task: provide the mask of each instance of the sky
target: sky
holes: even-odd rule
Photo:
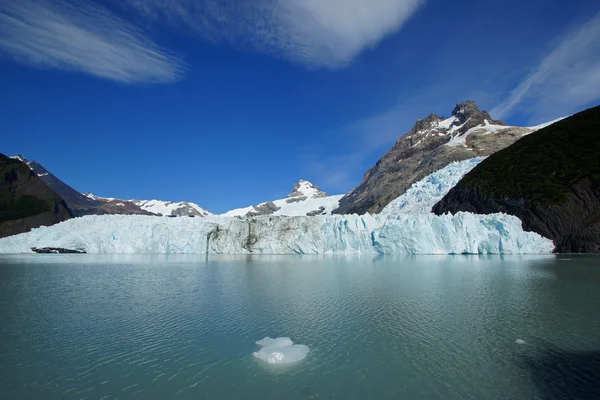
[[[299,179],[307,179],[331,194],[345,193],[360,183],[363,175],[419,119],[433,113],[447,117],[457,103],[469,99],[511,125],[532,126],[600,104],[600,4],[595,0],[507,0],[503,1],[381,0],[0,0],[0,154],[20,154],[41,164],[75,189],[106,197],[192,201],[215,213],[284,197]]]

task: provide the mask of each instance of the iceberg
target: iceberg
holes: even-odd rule
[[[254,352],[253,356],[270,364],[283,364],[296,362],[304,359],[310,350],[307,345],[294,345],[289,337],[282,337],[273,339],[269,337],[265,337],[265,338],[256,342],[256,344],[262,347],[258,352]]]

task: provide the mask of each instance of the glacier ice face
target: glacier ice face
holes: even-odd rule
[[[392,201],[382,210],[381,214],[393,215],[404,214],[427,214],[431,212],[432,207],[446,195],[462,178],[465,175],[487,157],[477,157],[472,159],[450,163],[445,167],[431,174],[422,180],[415,183],[402,195]]]
[[[551,252],[554,247],[551,241],[535,233],[522,231],[520,219],[505,214],[477,215],[466,213],[438,216],[430,214],[388,216],[384,215],[338,215],[307,217],[281,217],[267,216],[248,218],[232,218],[211,216],[204,218],[166,218],[136,215],[106,215],[75,218],[50,227],[42,227],[23,234],[0,239],[0,253],[31,253],[31,248],[57,247],[84,251],[88,253],[129,254],[179,254],[183,253],[208,254],[461,254],[519,254]]]
[[[521,221],[516,217],[503,214],[480,215],[460,212],[454,215],[448,214],[437,216],[433,214],[421,214],[417,215],[401,214],[394,218],[390,218],[379,228],[374,230],[373,237],[373,244],[379,254],[528,254],[551,253],[554,248],[552,241],[532,232],[523,232]]]
[[[393,201],[378,215],[343,215],[299,216],[294,217],[278,216],[239,217],[209,216],[205,218],[165,218],[135,215],[114,215],[88,216],[72,219],[50,227],[42,227],[23,234],[0,239],[0,253],[30,253],[32,248],[57,247],[94,253],[131,254],[139,253],[252,254],[497,254],[532,254],[553,252],[553,242],[533,232],[524,232],[519,218],[504,214],[480,215],[461,213],[437,216],[430,213],[432,206],[440,199],[469,171],[484,159],[480,157],[451,164],[412,185],[406,193]],[[319,198],[314,200],[326,200],[330,198]]]
[[[256,344],[262,347],[258,352],[254,352],[253,356],[270,364],[281,364],[297,362],[305,358],[310,350],[307,345],[294,345],[289,337],[282,337],[273,339],[269,337],[265,337],[265,338],[256,342]]]

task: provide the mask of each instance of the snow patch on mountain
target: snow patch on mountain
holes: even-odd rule
[[[538,125],[526,128],[533,132],[547,127],[568,117],[562,117],[551,121]]]
[[[258,204],[257,206],[250,206],[231,210],[221,215],[227,217],[234,217],[258,215],[291,216],[305,216],[328,215],[339,206],[339,201],[344,195],[336,195],[330,196],[308,181],[302,179],[294,185],[293,190],[286,198]]]
[[[30,163],[30,161],[25,158],[25,157],[20,154],[17,155],[9,157],[12,159],[14,159],[20,161],[25,164],[29,167],[31,168]]]
[[[468,136],[474,132],[479,131],[485,134],[494,133],[500,130],[515,128],[510,126],[493,124],[486,119],[483,124],[474,127],[470,129],[463,134],[455,136],[448,142],[444,145],[455,147],[467,147],[466,140]]]
[[[114,198],[110,198],[97,196],[92,193],[85,192],[80,194],[92,200],[103,201],[112,201],[119,200],[121,199]]]
[[[308,181],[304,180],[298,180],[300,181],[293,186],[293,191],[285,197],[289,198],[298,197],[304,196],[308,198],[314,198],[325,197],[329,196],[319,188]]]
[[[213,214],[194,203],[185,201],[179,202],[173,202],[157,200],[130,200],[142,209],[156,214],[160,214],[164,216],[192,216],[190,215],[205,217]]]

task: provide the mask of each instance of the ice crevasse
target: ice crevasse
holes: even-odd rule
[[[205,218],[165,218],[136,215],[114,215],[88,216],[72,219],[50,227],[42,227],[23,234],[0,239],[0,253],[30,253],[32,248],[54,247],[79,250],[89,253],[182,253],[209,254],[528,254],[553,252],[554,246],[552,241],[532,232],[524,232],[519,218],[503,214],[480,215],[469,213],[448,214],[439,216],[429,213],[431,208],[458,180],[482,159],[476,159],[453,163],[416,183],[403,195],[391,203],[379,215],[338,215],[287,217],[279,216],[237,217],[210,216]]]

